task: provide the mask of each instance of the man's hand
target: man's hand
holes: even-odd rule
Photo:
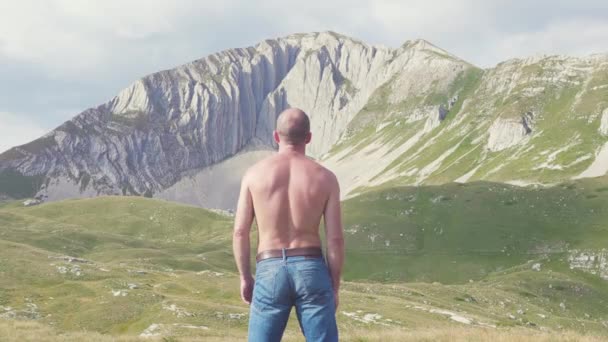
[[[254,280],[252,276],[250,276],[245,278],[241,278],[241,285],[240,287],[241,297],[244,302],[250,305],[252,300],[253,291],[254,285]]]

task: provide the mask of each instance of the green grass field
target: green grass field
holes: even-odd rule
[[[605,181],[596,179],[569,183],[549,188],[528,188],[492,183],[450,184],[439,186],[393,188],[374,190],[344,202],[345,231],[348,237],[348,263],[345,276],[352,280],[371,279],[381,281],[437,281],[450,284],[478,280],[488,275],[526,262],[531,259],[559,258],[567,254],[567,250],[578,249],[600,250],[608,247],[608,188]]]
[[[460,340],[506,339],[510,336],[534,336],[551,341],[553,337],[595,340],[579,334],[608,335],[608,280],[601,279],[602,266],[599,261],[571,268],[572,258],[584,253],[599,255],[608,247],[608,183],[604,178],[569,183],[551,188],[522,188],[490,183],[452,184],[433,187],[376,189],[343,202],[347,253],[338,323],[347,340],[448,340],[449,336],[460,336]],[[232,218],[199,208],[139,197],[103,197],[49,203],[25,208],[18,202],[0,202],[0,331],[16,340],[74,340],[83,335],[99,341],[109,338],[135,339],[140,335],[169,339],[243,340],[246,336],[248,308],[238,297],[238,280],[231,250]],[[302,340],[294,313],[287,328],[286,340]],[[38,333],[27,337],[26,328]]]

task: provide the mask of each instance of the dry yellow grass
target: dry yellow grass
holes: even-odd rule
[[[32,321],[16,321],[8,320],[6,321],[0,320],[0,341],[50,341],[73,342],[87,341],[88,342],[108,342],[113,341],[121,342],[140,341],[136,338],[122,337],[119,338],[107,336],[98,333],[90,332],[76,332],[62,333],[48,326]]]
[[[371,331],[361,330],[349,331],[342,334],[341,341],[365,342],[380,341],[384,342],[389,341],[401,341],[405,342],[409,341],[448,342],[472,342],[481,341],[504,342],[520,341],[523,342],[567,342],[571,341],[594,342],[604,341],[607,339],[596,336],[584,335],[574,332],[548,332],[536,331],[529,329],[498,329],[466,327],[417,330],[410,331],[394,329],[390,329],[379,331]]]
[[[364,342],[380,341],[384,342],[391,341],[406,342],[410,341],[433,342],[474,342],[478,341],[509,342],[515,341],[528,342],[595,342],[606,341],[605,337],[585,335],[574,332],[544,332],[527,329],[492,329],[468,327],[460,328],[415,330],[411,331],[399,329],[376,330],[372,331],[360,329],[351,330],[347,332],[341,332],[341,341]],[[143,339],[136,336],[112,336],[104,335],[94,332],[72,332],[62,333],[51,327],[32,321],[9,321],[0,320],[0,341],[31,341],[42,342],[46,341],[77,342],[83,341],[92,342],[119,342],[156,341],[167,340],[151,338]],[[220,341],[245,340],[245,335],[240,338],[211,337],[207,336],[203,338],[190,337],[171,339],[169,341],[207,341],[211,342]],[[288,331],[283,340],[284,342],[304,341],[303,337]]]

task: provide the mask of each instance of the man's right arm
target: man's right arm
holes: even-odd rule
[[[248,178],[248,172],[243,177],[241,184],[241,189],[236,210],[233,237],[233,250],[241,281],[241,296],[243,300],[249,304],[252,298],[253,285],[254,281],[251,273],[250,258],[250,230],[255,215],[254,210],[251,193],[249,189]]]
[[[344,243],[342,221],[341,215],[340,192],[339,184],[334,174],[331,174],[330,187],[329,185],[330,193],[324,211],[324,219],[327,247],[326,256],[332,280],[333,289],[337,295],[340,285],[340,280],[344,259]]]

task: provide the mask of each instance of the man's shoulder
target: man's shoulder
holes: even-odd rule
[[[333,182],[338,180],[334,172],[329,169],[317,161],[313,159],[309,158],[310,161],[315,164],[315,169],[320,176],[325,180],[329,182]]]
[[[255,162],[255,163],[247,168],[244,173],[243,178],[246,178],[254,176],[257,174],[264,173],[264,170],[268,168],[269,166],[273,161],[275,157],[275,155],[273,154]]]
[[[323,167],[325,172],[325,178],[330,186],[339,186],[339,183],[337,177],[334,172],[327,168]]]
[[[318,164],[320,167],[324,176],[331,180],[337,179],[335,173],[326,167],[320,164]]]

